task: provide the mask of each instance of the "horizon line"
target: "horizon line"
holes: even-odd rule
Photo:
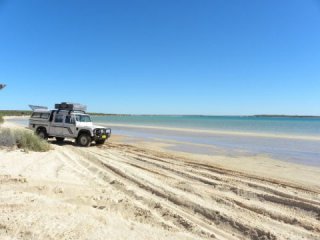
[[[93,112],[87,111],[88,114],[97,115],[105,115],[126,116],[191,116],[212,117],[287,117],[316,118],[320,118],[320,115],[308,115],[302,114],[304,115],[296,114],[242,114],[222,114],[224,115],[216,114],[166,114],[156,114],[152,113],[148,114],[141,113],[143,114],[117,113],[113,113]],[[0,112],[28,112],[32,112],[32,110],[11,110],[5,109],[7,110],[0,110]]]

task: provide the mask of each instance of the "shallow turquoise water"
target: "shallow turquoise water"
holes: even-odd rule
[[[261,117],[217,116],[97,116],[99,117],[93,117],[94,122],[123,124],[152,126],[195,129],[200,129],[222,131],[235,131],[239,132],[262,133],[313,136],[320,136],[320,118],[294,118],[290,117],[280,118]]]

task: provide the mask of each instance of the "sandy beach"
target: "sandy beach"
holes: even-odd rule
[[[233,156],[223,155],[213,156],[166,150],[162,142],[133,141],[127,142],[124,136],[112,136],[109,142],[100,147],[94,145],[88,148],[79,148],[71,140],[59,145],[52,140],[52,150],[43,153],[25,152],[18,149],[0,149],[0,239],[181,239],[252,239],[256,240],[277,239],[319,239],[320,233],[320,168],[279,161],[266,156]],[[7,121],[3,126],[14,128],[20,127]]]

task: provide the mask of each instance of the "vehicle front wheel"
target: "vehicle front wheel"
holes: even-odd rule
[[[46,140],[48,139],[48,136],[46,130],[43,128],[41,128],[37,130],[36,133],[37,134],[39,138]]]
[[[105,142],[105,140],[97,140],[95,141],[97,145],[103,145]]]
[[[77,139],[78,146],[79,144],[82,147],[87,147],[89,146],[91,142],[91,138],[88,134],[84,133],[82,134],[80,134]]]
[[[56,137],[56,141],[59,142],[65,141],[63,140],[66,138],[61,137]]]

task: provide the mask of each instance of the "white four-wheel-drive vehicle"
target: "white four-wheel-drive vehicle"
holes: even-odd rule
[[[111,135],[111,129],[100,126],[93,125],[90,116],[86,112],[86,106],[80,104],[68,103],[64,102],[60,104],[55,104],[55,110],[49,110],[45,107],[29,105],[34,110],[29,120],[29,128],[35,131],[38,136],[44,139],[52,138],[55,137],[57,141],[64,141],[65,138],[71,138],[76,139],[76,143],[81,146],[89,146],[93,140],[98,144],[103,144]]]

